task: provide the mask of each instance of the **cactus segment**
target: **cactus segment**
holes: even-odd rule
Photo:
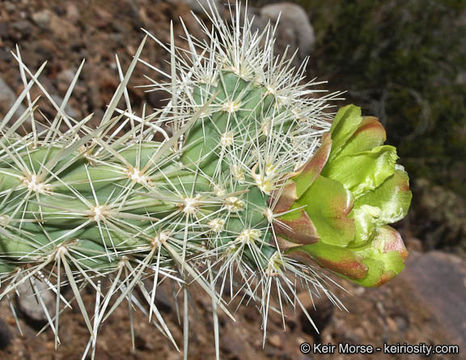
[[[180,106],[167,111],[178,112],[179,117],[173,125],[180,131],[167,142],[161,143],[140,135],[147,133],[143,124],[132,129],[133,139],[125,142],[128,136],[108,137],[111,122],[104,122],[95,130],[80,134],[85,123],[79,123],[62,134],[56,127],[45,135],[34,134],[34,141],[23,141],[14,135],[2,142],[4,149],[0,166],[2,198],[0,214],[9,221],[0,237],[2,256],[6,262],[26,261],[35,262],[43,260],[65,246],[93,259],[86,264],[89,269],[112,265],[117,269],[122,252],[138,256],[135,252],[150,253],[153,239],[161,233],[170,234],[169,238],[182,243],[180,258],[203,259],[206,243],[217,255],[237,248],[242,261],[251,270],[265,273],[276,250],[273,246],[268,198],[284,175],[293,171],[305,157],[316,149],[306,141],[315,142],[321,131],[328,129],[329,124],[320,109],[326,106],[323,100],[312,101],[298,96],[302,89],[272,83],[274,66],[264,74],[264,62],[258,58],[261,66],[254,66],[247,72],[240,70],[246,64],[228,64],[229,58],[220,63],[213,56],[211,78],[207,82],[199,67],[187,89],[181,81],[178,89]],[[262,35],[255,34],[253,42],[243,49],[249,53],[258,51],[254,44]],[[307,129],[311,126],[321,130],[308,134]],[[280,64],[287,70],[288,61]],[[259,50],[258,55],[271,56]],[[284,70],[284,78],[292,73]],[[307,134],[305,141],[297,140]]]

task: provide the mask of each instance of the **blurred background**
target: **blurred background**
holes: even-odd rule
[[[345,97],[337,106],[352,103],[362,106],[364,114],[378,116],[387,129],[389,143],[397,146],[402,163],[409,171],[414,198],[410,215],[396,226],[405,239],[410,255],[403,274],[380,289],[363,289],[338,279],[347,291],[333,289],[349,311],[336,310],[324,300],[305,305],[321,331],[318,335],[299,311],[290,309],[285,333],[279,317],[272,314],[268,330],[269,340],[262,349],[261,319],[254,307],[245,306],[238,311],[236,324],[221,316],[221,351],[224,359],[311,359],[298,351],[301,342],[347,342],[380,346],[384,343],[460,344],[466,352],[466,267],[465,263],[466,245],[466,2],[461,0],[412,0],[360,1],[316,0],[284,2],[249,1],[249,15],[258,29],[282,15],[278,31],[277,52],[299,49],[294,61],[298,67],[306,56],[311,56],[307,71],[309,79],[328,80],[324,87],[330,91],[346,90]],[[0,0],[0,119],[4,116],[23,88],[18,66],[10,52],[18,45],[24,62],[33,70],[48,60],[46,71],[41,77],[42,83],[58,102],[63,96],[83,58],[87,60],[66,112],[77,119],[94,112],[97,122],[119,83],[115,59],[117,53],[124,69],[128,65],[146,29],[166,43],[169,39],[169,23],[173,20],[178,46],[185,47],[180,16],[191,33],[202,38],[202,31],[190,11],[205,19],[196,0],[161,1],[153,0],[95,0],[71,1],[49,0]],[[6,301],[0,305],[0,359],[79,359],[88,339],[87,331],[78,311],[69,311],[62,316],[61,338],[63,343],[55,353],[52,331],[47,330],[36,336],[46,321],[33,297],[23,296],[18,303],[22,336],[17,331],[15,318],[10,314]],[[98,359],[178,359],[180,355],[140,313],[135,317],[135,348],[131,345],[127,309],[119,309],[106,323],[99,336]],[[210,303],[194,288],[191,348],[191,359],[214,359]],[[137,68],[131,84],[130,93],[135,109],[141,109],[143,104],[156,109],[163,106],[167,95],[136,87],[149,83],[143,76],[160,79],[158,73],[142,66]],[[182,330],[169,288],[159,293],[157,303],[173,328],[176,340],[181,344]],[[142,58],[163,70],[169,70],[167,53],[152,41],[144,51]],[[44,119],[54,116],[53,108],[44,99],[40,104]],[[372,358],[405,359],[404,355],[379,355]],[[333,355],[332,359],[360,359],[360,356]],[[432,359],[462,358],[454,355],[433,355]],[[54,298],[51,294],[48,305],[54,310]],[[33,88],[32,97],[40,95],[40,89]],[[219,0],[218,6],[225,10],[225,1]],[[418,359],[421,355],[411,355],[409,359]]]

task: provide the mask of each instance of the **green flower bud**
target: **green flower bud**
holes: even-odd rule
[[[324,137],[321,148],[300,170],[291,175],[282,193],[278,197],[275,213],[279,214],[283,212],[274,226],[276,232],[280,239],[279,246],[293,256],[306,260],[314,261],[340,275],[365,286],[377,286],[394,277],[403,269],[403,261],[408,254],[397,231],[385,225],[401,220],[407,213],[412,195],[409,189],[409,178],[402,166],[396,164],[397,156],[395,147],[383,145],[386,137],[384,128],[375,117],[362,117],[360,108],[352,105],[343,108],[338,112],[328,135]]]

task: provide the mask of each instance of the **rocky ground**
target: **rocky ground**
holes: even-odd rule
[[[466,232],[464,202],[440,190],[432,192],[422,181],[415,194],[425,199],[416,203],[417,211],[426,220],[421,222],[418,215],[399,225],[411,254],[404,272],[396,279],[378,289],[364,289],[340,280],[347,292],[335,287],[335,292],[349,312],[334,309],[325,301],[316,301],[316,310],[311,303],[304,303],[322,333],[316,334],[300,310],[289,312],[285,332],[282,327],[280,317],[272,315],[269,323],[267,343],[262,347],[261,319],[253,306],[244,306],[239,309],[234,323],[224,315],[220,316],[222,357],[226,359],[361,359],[360,355],[311,356],[300,354],[299,345],[304,342],[371,344],[379,347],[384,343],[460,344],[466,350],[466,321],[463,310],[466,305],[466,268],[464,257],[430,250],[439,247],[439,239],[449,238],[450,251],[457,252]],[[181,15],[191,33],[201,36],[200,28],[191,14],[190,2],[139,0],[135,1],[109,0],[92,1],[24,0],[0,2],[0,119],[23,88],[16,62],[10,53],[18,43],[23,61],[32,69],[37,69],[44,60],[48,61],[46,71],[41,78],[43,84],[56,99],[63,98],[74,73],[85,57],[86,63],[67,112],[78,119],[94,112],[96,120],[100,117],[118,84],[118,75],[113,56],[118,55],[123,67],[127,66],[143,35],[139,28],[147,29],[164,42],[169,41],[169,23],[173,21],[176,35],[182,35]],[[42,320],[34,319],[34,311],[39,306],[32,301],[20,315],[20,336],[6,300],[0,306],[0,359],[79,359],[87,343],[88,333],[78,309],[63,313],[60,331],[62,345],[55,352],[53,334],[49,329],[36,336]],[[99,336],[97,359],[177,359],[181,356],[139,312],[134,315],[135,347],[132,350],[127,307],[121,307],[105,324]],[[194,296],[191,329],[190,359],[213,359],[214,355],[210,304],[199,290],[192,288]],[[162,107],[166,96],[134,86],[148,83],[143,74],[160,80],[160,75],[140,65],[136,70],[131,86],[131,96],[136,109],[146,103],[152,107]],[[158,303],[171,328],[177,343],[182,344],[182,328],[179,324],[176,307],[166,292],[159,292]],[[153,42],[143,53],[143,59],[164,70],[169,70],[166,53]],[[280,34],[282,40],[310,51],[314,45],[308,36],[303,40],[286,31],[291,27],[283,27]],[[255,9],[258,24],[275,15],[269,10]],[[370,359],[405,359],[405,355],[388,355],[378,354],[364,357]],[[40,107],[45,118],[54,115],[52,107],[43,99]],[[432,355],[433,359],[461,359],[461,355]],[[435,212],[440,203],[449,211]],[[93,303],[92,294],[87,294],[88,303]],[[177,45],[186,46],[182,39],[177,39]],[[410,355],[410,359],[421,359],[421,355]],[[34,90],[32,95],[38,95],[40,90]]]
[[[315,300],[315,307],[308,301],[303,303],[321,331],[318,335],[309,323],[301,310],[295,311],[289,308],[285,332],[279,316],[271,315],[268,328],[268,340],[263,349],[262,344],[261,318],[253,306],[242,306],[236,314],[236,322],[231,321],[223,313],[220,317],[221,351],[223,359],[291,359],[361,359],[361,355],[302,355],[298,348],[302,342],[332,344],[340,342],[380,346],[384,343],[393,344],[458,344],[464,349],[466,345],[464,316],[466,264],[455,256],[437,252],[422,254],[412,250],[406,270],[396,279],[381,288],[365,289],[340,280],[347,292],[338,289],[334,291],[349,311],[335,309],[325,299]],[[61,318],[60,333],[62,341],[58,351],[54,352],[54,339],[51,330],[35,335],[43,324],[24,317],[19,321],[24,335],[18,335],[14,318],[9,311],[7,302],[3,302],[0,307],[1,321],[0,326],[1,342],[6,345],[0,353],[1,359],[80,359],[81,353],[87,344],[88,332],[77,309],[64,313]],[[129,326],[129,314],[126,307],[122,306],[107,320],[100,333],[96,359],[177,359],[181,356],[167,340],[150,324],[142,313],[134,313],[135,347],[132,350]],[[192,289],[194,298],[191,316],[190,359],[213,359],[215,354],[213,347],[213,332],[209,300],[196,289]],[[169,325],[178,344],[182,342],[182,326],[178,324],[176,308],[167,289],[158,293],[157,303]],[[407,359],[406,355],[375,354],[363,356],[367,359]],[[462,359],[461,355],[443,355],[435,354],[430,359]],[[87,303],[93,303],[92,294],[86,294]],[[410,355],[408,359],[423,359],[422,355]]]

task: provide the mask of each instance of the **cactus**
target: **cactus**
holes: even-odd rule
[[[257,302],[263,315],[264,342],[270,296],[275,296],[280,304],[298,302],[296,284],[301,284],[317,295],[322,293],[338,304],[326,286],[327,278],[318,265],[365,286],[379,285],[401,271],[406,252],[399,234],[385,224],[399,220],[406,214],[410,199],[407,174],[396,163],[396,150],[382,144],[386,138],[383,128],[374,118],[362,118],[358,108],[352,106],[341,109],[332,123],[329,101],[339,98],[340,92],[316,97],[315,83],[302,84],[306,64],[295,71],[290,58],[273,56],[274,30],[269,24],[262,32],[253,32],[251,20],[241,18],[239,3],[230,29],[213,5],[207,10],[215,32],[199,21],[209,40],[198,41],[185,31],[190,51],[175,49],[173,31],[167,48],[172,59],[168,83],[154,83],[154,89],[169,91],[172,101],[162,110],[138,116],[132,112],[126,87],[137,62],[143,62],[140,55],[147,38],[157,39],[148,32],[98,126],[92,129],[88,124],[92,116],[79,121],[68,116],[40,85],[38,79],[43,66],[35,75],[26,68],[17,54],[25,89],[12,109],[0,123],[0,270],[2,282],[1,298],[6,297],[20,284],[42,278],[56,294],[56,314],[46,314],[59,345],[59,315],[69,304],[60,291],[68,283],[90,333],[88,351],[94,354],[99,326],[124,300],[146,312],[150,320],[178,347],[154,302],[158,284],[166,279],[173,281],[184,293],[184,355],[188,353],[187,287],[194,282],[211,296],[217,353],[219,358],[217,313],[220,309],[231,316],[224,291],[227,279],[231,279],[231,294],[242,292]],[[58,111],[57,115],[46,129],[35,121],[35,103],[29,98],[29,88],[37,83]],[[87,284],[96,290],[96,304],[92,322],[80,293]],[[19,103],[27,97],[28,111],[15,122],[10,121]],[[29,123],[33,130],[22,137],[16,130]],[[149,308],[144,308],[133,293],[138,288]],[[123,97],[126,101],[126,110],[116,108]],[[149,289],[141,281],[146,278],[154,279]],[[70,87],[69,95],[82,67]]]

